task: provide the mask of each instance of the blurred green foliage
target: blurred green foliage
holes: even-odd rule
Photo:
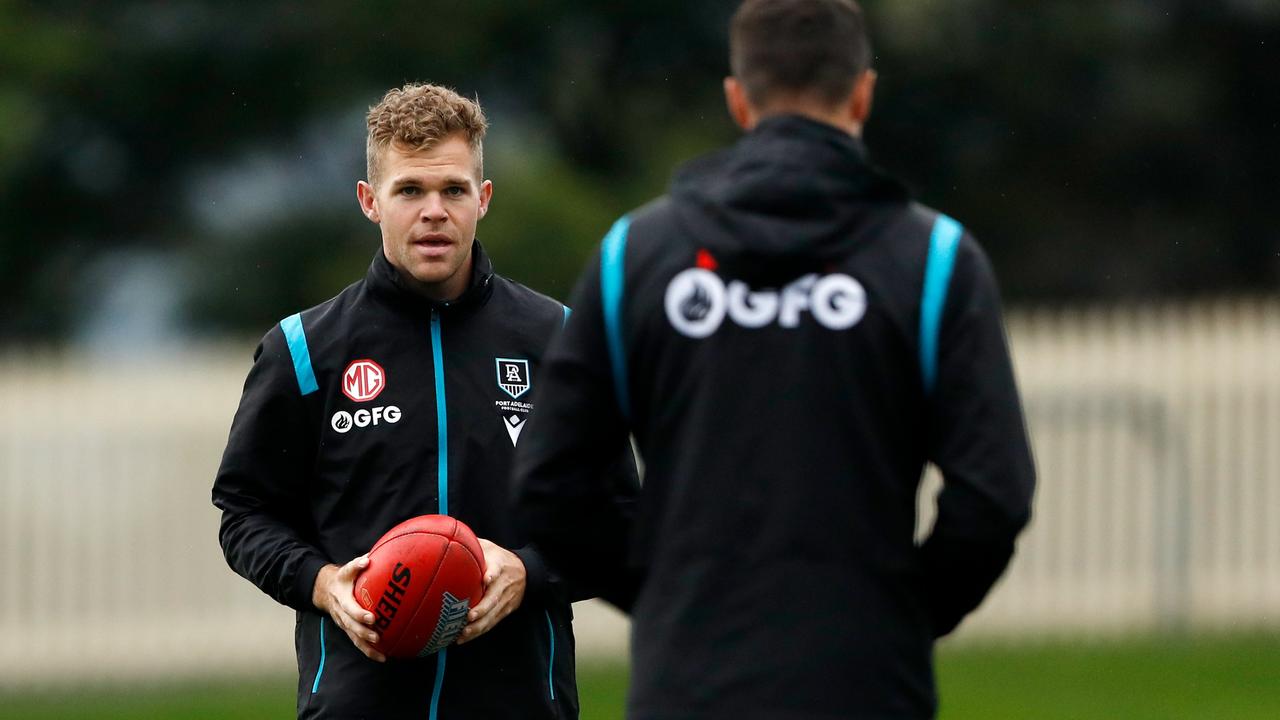
[[[113,254],[161,257],[183,299],[177,311],[189,332],[261,332],[279,317],[328,298],[362,274],[377,244],[377,231],[359,215],[352,188],[363,172],[363,111],[387,89],[413,79],[444,83],[480,98],[491,117],[486,169],[496,185],[494,207],[479,229],[501,272],[564,299],[588,254],[616,215],[661,193],[675,164],[737,137],[722,108],[719,79],[727,72],[725,25],[736,2],[569,2],[373,3],[120,0],[112,3],[0,1],[0,328],[0,340],[61,338],[76,330],[111,286],[111,274],[92,270]],[[1280,234],[1269,210],[1280,182],[1279,2],[1156,0],[965,0],[867,0],[880,76],[876,113],[866,134],[875,161],[909,182],[921,199],[958,217],[983,239],[1013,299],[1049,300],[1274,290],[1280,277]]]

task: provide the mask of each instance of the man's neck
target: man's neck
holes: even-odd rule
[[[762,121],[774,117],[785,115],[796,115],[834,127],[856,138],[860,138],[862,133],[862,124],[855,121],[845,114],[808,104],[794,103],[779,103],[757,113],[750,129],[752,129]]]

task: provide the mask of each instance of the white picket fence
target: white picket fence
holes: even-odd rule
[[[1280,298],[1134,308],[1011,312],[1009,325],[1040,473],[1035,517],[1009,573],[983,608],[962,628],[958,639],[996,635],[1018,640],[1043,634],[1280,625],[1280,480]],[[253,348],[210,348],[148,360],[89,362],[73,355],[11,348],[0,355],[0,565],[0,686],[292,670],[292,615],[227,569],[217,544],[218,517],[208,493]],[[577,605],[580,656],[618,656],[625,649],[627,626],[622,616],[600,604]],[[926,526],[930,494],[921,494]]]
[[[965,629],[967,634],[998,633],[1019,637],[1029,631],[1069,634],[1127,631],[1244,628],[1280,624],[1280,378],[1280,301],[1273,299],[1115,309],[1029,311],[1011,314],[1009,328],[1040,477],[1033,520],[1008,575]]]

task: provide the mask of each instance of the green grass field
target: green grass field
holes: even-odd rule
[[[941,720],[1015,719],[1056,720],[1274,720],[1280,717],[1280,634],[1260,634],[1251,636],[1129,640],[1086,644],[1042,643],[1031,646],[943,646],[937,659],[942,703]],[[31,720],[125,720],[234,718],[241,720],[293,717],[293,679],[285,678],[196,685],[163,685],[111,690],[75,691],[66,688],[26,694],[0,693],[0,718]],[[619,719],[627,682],[624,665],[585,666],[579,675],[583,720]]]

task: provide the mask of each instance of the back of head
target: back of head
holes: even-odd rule
[[[367,180],[376,188],[380,179],[382,158],[385,150],[393,144],[414,151],[429,149],[444,139],[460,132],[473,150],[477,180],[483,177],[483,156],[482,143],[487,127],[487,119],[478,103],[462,96],[450,88],[431,84],[410,83],[386,93],[380,102],[371,108],[367,116]]]
[[[726,274],[756,286],[777,285],[846,257],[862,236],[860,231],[869,216],[887,205],[899,205],[908,198],[904,188],[866,163],[858,135],[867,116],[875,76],[870,67],[871,52],[862,12],[854,0],[744,0],[730,24],[730,60],[734,76],[725,80],[726,99],[735,121],[749,133],[733,147],[686,164],[673,180],[671,190],[674,212],[684,234],[712,254]]]
[[[854,0],[746,0],[734,14],[730,28],[730,61],[733,74],[744,87],[748,99],[756,108],[766,108],[778,101],[806,99],[828,106],[837,104],[848,96],[857,77],[871,66],[871,50],[862,12]]]

